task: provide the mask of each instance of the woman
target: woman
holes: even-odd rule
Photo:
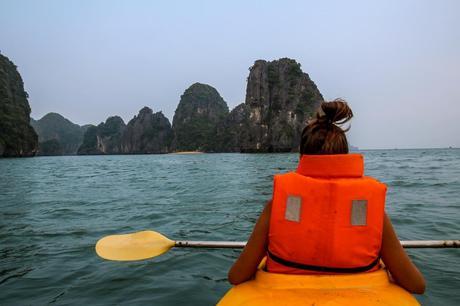
[[[425,290],[425,280],[401,246],[390,220],[384,212],[386,186],[372,178],[363,176],[363,157],[358,154],[348,154],[348,143],[344,131],[337,124],[342,124],[352,119],[353,113],[345,101],[338,99],[331,102],[324,102],[315,119],[303,129],[300,146],[301,158],[296,172],[275,176],[273,197],[266,205],[256,224],[245,248],[230,270],[228,277],[231,284],[235,285],[251,279],[254,275],[261,260],[267,255],[267,271],[277,273],[300,274],[337,274],[367,272],[379,269],[381,259],[395,282],[412,293],[422,294]]]

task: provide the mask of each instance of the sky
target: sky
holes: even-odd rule
[[[190,1],[102,1],[98,0],[76,1],[46,1],[0,0],[0,52],[10,58],[18,67],[28,92],[33,118],[38,119],[49,112],[57,112],[78,124],[98,124],[113,115],[119,115],[127,122],[144,106],[163,112],[171,121],[181,95],[187,87],[196,82],[206,83],[216,88],[231,108],[245,101],[246,83],[249,67],[258,59],[272,60],[287,57],[297,60],[316,84],[327,101],[340,96],[348,101],[355,115],[348,134],[350,143],[361,148],[409,148],[460,147],[460,1],[453,0],[323,1]]]

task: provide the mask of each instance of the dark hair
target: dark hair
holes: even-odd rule
[[[316,116],[316,118],[309,122],[302,132],[300,146],[300,154],[309,154],[313,155],[324,154],[348,154],[348,144],[345,132],[349,130],[349,127],[344,130],[337,125],[347,123],[353,116],[352,110],[344,99],[336,99],[330,102],[322,102]]]

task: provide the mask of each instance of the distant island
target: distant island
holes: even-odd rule
[[[286,58],[272,61],[258,60],[251,66],[247,80],[246,97],[245,101],[230,111],[226,102],[215,88],[207,84],[195,83],[185,90],[180,99],[171,124],[161,111],[155,113],[150,107],[144,107],[126,124],[120,116],[112,116],[97,125],[80,126],[56,113],[50,113],[38,120],[30,119],[30,109],[20,76],[13,63],[0,54],[1,102],[0,156],[68,155],[133,154],[158,154],[179,152],[240,152],[244,153],[297,152],[301,131],[324,99],[317,87],[308,74],[302,71],[299,63],[292,59]]]
[[[284,58],[270,62],[259,60],[250,68],[246,93],[246,101],[230,111],[227,104],[216,89],[207,84],[195,83],[185,90],[176,109],[172,123],[160,112],[154,113],[152,109],[145,107],[139,111],[138,115],[125,124],[120,116],[113,116],[97,126],[88,127],[77,153],[81,155],[96,154],[143,154],[181,152],[289,152],[297,150],[301,131],[323,99],[321,94],[314,83],[295,60]]]
[[[49,113],[37,121],[31,118],[30,123],[38,135],[39,144],[37,154],[40,155],[76,155],[78,150],[82,143],[84,134],[90,125],[80,126],[63,117],[62,115],[55,113]]]

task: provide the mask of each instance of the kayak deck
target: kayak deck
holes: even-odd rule
[[[330,306],[341,305],[383,305],[390,306],[419,305],[416,299],[409,293],[400,287],[390,282],[386,270],[382,269],[374,272],[342,275],[291,275],[270,273],[260,270],[256,274],[255,279],[236,286],[229,290],[217,306],[260,305],[326,305]]]

